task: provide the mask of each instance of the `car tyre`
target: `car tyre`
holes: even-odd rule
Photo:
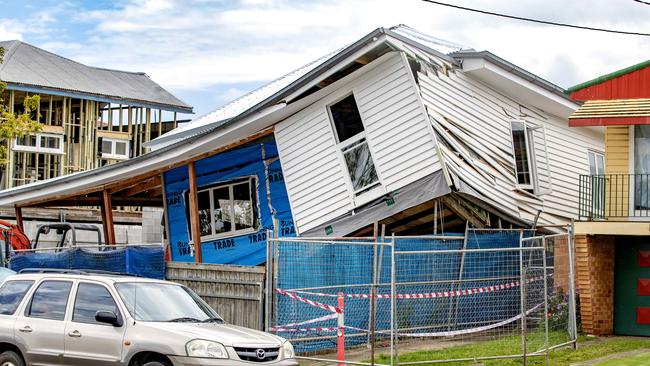
[[[144,364],[143,366],[170,366],[165,363],[157,361],[152,361]],[[0,366],[5,366],[1,364],[0,364]]]
[[[25,366],[25,365],[20,355],[12,351],[6,351],[1,354],[0,355],[0,366]]]

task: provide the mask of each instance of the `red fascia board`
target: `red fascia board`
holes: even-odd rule
[[[569,127],[594,126],[624,125],[637,125],[650,124],[650,117],[608,117],[606,118],[593,118],[573,119],[569,119]]]

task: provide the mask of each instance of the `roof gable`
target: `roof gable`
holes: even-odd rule
[[[0,43],[0,47],[5,48],[4,62],[0,66],[0,79],[8,84],[10,89],[56,94],[92,97],[101,101],[134,105],[139,104],[169,110],[176,110],[182,112],[192,112],[192,107],[171,94],[149,78],[145,73],[128,72],[87,66],[20,41],[6,41]]]
[[[572,99],[580,101],[593,100],[627,99],[650,98],[650,60],[648,60],[628,67],[599,77],[585,82],[572,87],[567,90]]]

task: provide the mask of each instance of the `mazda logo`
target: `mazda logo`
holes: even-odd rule
[[[263,349],[257,349],[256,352],[257,358],[260,359],[264,359],[265,357],[265,350]]]

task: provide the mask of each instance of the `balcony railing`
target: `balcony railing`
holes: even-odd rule
[[[580,175],[579,184],[579,219],[603,220],[610,218],[639,217],[650,217],[650,174],[607,174],[605,175]]]

